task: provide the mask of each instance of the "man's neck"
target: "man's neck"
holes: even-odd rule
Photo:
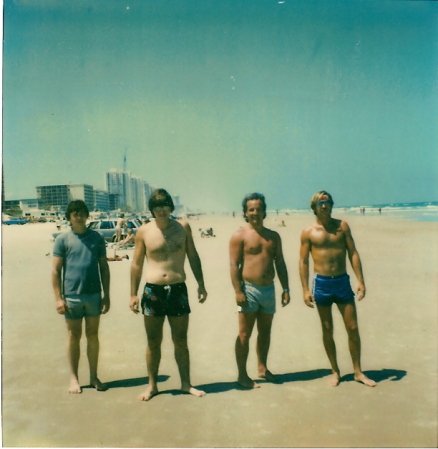
[[[333,219],[329,214],[328,216],[320,218],[320,217],[317,218],[317,222],[324,227],[327,227],[332,223]]]
[[[72,231],[77,234],[83,234],[87,231],[87,227],[85,226],[72,226]]]
[[[258,233],[260,233],[264,228],[263,222],[260,223],[262,224],[256,225],[251,224],[253,223],[248,223],[248,226],[252,229],[256,231]]]
[[[171,224],[171,220],[170,218],[166,218],[164,219],[156,219],[155,222],[157,226],[160,230],[164,230]]]

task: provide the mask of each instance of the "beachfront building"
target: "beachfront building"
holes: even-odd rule
[[[90,211],[94,210],[94,202],[95,204],[94,198],[95,198],[94,194],[94,190],[93,186],[86,184],[69,184],[70,193],[72,200],[83,200],[87,206]]]
[[[106,212],[110,211],[110,200],[108,192],[104,190],[94,189],[94,206],[93,210],[96,211],[102,211]]]
[[[72,199],[70,192],[70,186],[67,184],[63,184],[61,185],[37,186],[36,188],[39,207],[42,209],[56,211],[60,212],[66,210],[68,204]]]
[[[38,209],[38,201],[37,197],[32,199],[5,200],[4,199],[3,208],[3,213],[14,216],[27,216],[30,210]]]

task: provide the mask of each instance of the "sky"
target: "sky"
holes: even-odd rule
[[[36,185],[86,183],[104,189],[104,172],[113,168],[123,169],[123,157],[127,156],[126,169],[156,187],[163,187],[192,209],[238,211],[244,194],[257,191],[265,194],[269,209],[307,208],[313,192],[324,189],[332,194],[337,205],[367,205],[396,202],[437,201],[438,193],[438,3],[417,1],[301,0],[4,0],[3,91],[3,164],[5,199],[36,198]]]

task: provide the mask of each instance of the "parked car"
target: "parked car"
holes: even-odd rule
[[[15,225],[13,224],[23,225],[28,223],[28,220],[22,218],[16,217],[18,218],[11,218],[7,220],[3,221],[3,224],[8,225]]]
[[[87,227],[100,233],[104,238],[108,242],[114,242],[116,238],[116,226],[117,220],[105,219],[107,220],[92,220],[88,223]],[[140,221],[137,219],[127,219],[126,222],[127,227],[132,228],[134,235],[137,230],[141,225]],[[53,239],[56,239],[57,236],[63,232],[56,232],[52,234]]]
[[[89,223],[87,227],[90,229],[97,231],[104,237],[107,242],[114,242],[116,238],[116,229],[117,220],[94,220]],[[127,219],[126,222],[126,226],[132,230],[135,235],[137,229],[141,226],[141,222],[137,219]]]

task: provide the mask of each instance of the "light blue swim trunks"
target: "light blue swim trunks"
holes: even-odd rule
[[[101,315],[101,306],[102,302],[100,293],[92,293],[90,294],[69,295],[64,298],[67,305],[67,309],[66,311],[65,318],[70,319],[81,319],[85,317],[96,317]]]
[[[238,312],[260,312],[268,314],[273,314],[276,312],[275,289],[274,284],[267,286],[259,286],[252,284],[248,282],[242,282],[242,289],[245,296],[248,304],[246,307],[242,307],[238,306]]]

